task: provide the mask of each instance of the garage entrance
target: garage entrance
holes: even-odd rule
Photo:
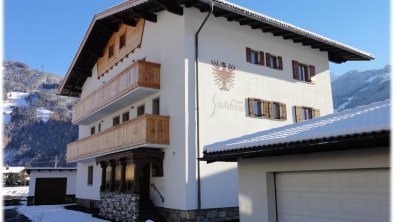
[[[35,205],[44,205],[61,204],[65,204],[66,192],[67,178],[37,178],[36,181],[35,193],[34,202]]]
[[[277,218],[278,222],[302,222],[307,221],[342,222],[355,221],[372,222],[385,222],[389,221],[389,179],[390,177],[388,169],[370,169],[366,170],[345,170],[294,172],[275,173],[277,209]]]

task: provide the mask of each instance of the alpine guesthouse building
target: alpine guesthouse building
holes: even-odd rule
[[[80,97],[80,101],[73,106],[72,123],[79,125],[79,140],[67,145],[67,162],[77,163],[76,197],[79,204],[98,209],[99,215],[113,220],[132,221],[151,219],[173,221],[196,221],[202,219],[222,221],[238,219],[238,187],[236,163],[207,163],[201,160],[204,145],[238,136],[297,122],[332,113],[333,109],[330,78],[329,62],[340,63],[348,61],[373,59],[372,55],[294,26],[222,0],[129,0],[95,15],[58,92],[62,95]]]

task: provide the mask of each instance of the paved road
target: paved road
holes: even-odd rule
[[[4,212],[4,222],[32,222],[27,217],[23,215],[18,213],[16,210],[17,209],[5,209]]]

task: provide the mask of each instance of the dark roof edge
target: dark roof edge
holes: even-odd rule
[[[261,146],[253,147],[247,147],[240,149],[208,153],[204,152],[204,156],[200,159],[209,163],[218,161],[223,162],[235,162],[240,158],[251,158],[271,156],[286,155],[320,152],[338,151],[356,149],[362,149],[374,147],[389,147],[390,143],[390,131],[383,131],[360,134],[348,135],[337,137],[324,138],[302,141]]]

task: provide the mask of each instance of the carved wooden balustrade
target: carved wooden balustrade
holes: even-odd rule
[[[169,145],[169,117],[157,115],[146,114],[136,118],[88,137],[81,139],[67,145],[67,161],[72,161],[101,155],[116,152],[135,147],[161,148],[165,145]]]
[[[140,60],[134,63],[100,87],[73,106],[72,121],[74,123],[91,114],[103,107],[109,105],[113,101],[125,95],[139,87],[143,87],[155,89],[160,89],[160,64],[158,64]]]

